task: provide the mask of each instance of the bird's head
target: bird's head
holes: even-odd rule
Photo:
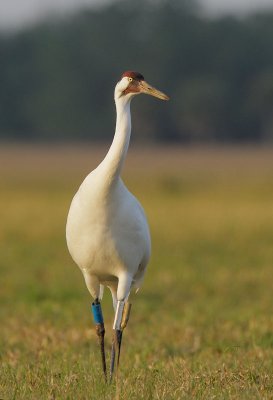
[[[134,96],[142,93],[150,95],[158,98],[164,100],[169,100],[169,97],[167,95],[153,87],[145,81],[143,75],[137,72],[133,71],[127,71],[122,74],[121,80],[117,83],[115,92],[115,96],[119,98],[123,97],[130,98]]]

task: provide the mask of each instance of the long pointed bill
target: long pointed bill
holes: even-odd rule
[[[167,95],[153,87],[145,81],[140,81],[139,85],[140,93],[142,93],[153,96],[162,100],[169,100],[169,98]]]

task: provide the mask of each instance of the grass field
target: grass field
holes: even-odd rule
[[[153,254],[142,290],[132,299],[133,305],[131,318],[124,336],[118,387],[104,384],[100,369],[100,359],[90,311],[90,298],[79,270],[73,263],[66,248],[64,231],[67,212],[72,197],[81,181],[103,156],[106,149],[89,146],[41,147],[2,145],[0,152],[0,222],[0,304],[1,325],[0,334],[1,368],[0,375],[0,399],[177,399],[273,399],[273,150],[248,148],[184,149],[179,148],[137,149],[132,144],[124,173],[124,179],[128,187],[141,201],[146,211],[152,231]],[[106,322],[107,351],[110,347],[113,312],[109,293],[105,293],[103,304]]]

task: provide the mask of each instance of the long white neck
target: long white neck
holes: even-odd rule
[[[107,184],[110,185],[119,178],[122,168],[127,152],[130,140],[131,130],[131,116],[130,109],[131,97],[125,96],[119,97],[115,95],[116,111],[117,115],[116,120],[116,126],[114,138],[110,148],[105,158],[102,162],[100,166],[103,169],[105,178],[107,180]]]

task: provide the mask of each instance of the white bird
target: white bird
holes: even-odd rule
[[[120,177],[129,144],[131,132],[131,122],[130,105],[132,98],[141,93],[149,94],[163,100],[169,100],[168,96],[149,85],[140,73],[132,71],[126,71],[122,76],[115,88],[114,96],[117,112],[115,135],[111,146],[106,156],[96,169],[87,175],[73,199],[70,208],[67,220],[66,231],[67,245],[72,258],[82,271],[87,287],[94,300],[92,305],[97,332],[100,339],[102,356],[103,369],[106,379],[106,369],[104,349],[104,329],[102,313],[100,303],[105,285],[111,290],[115,312],[114,327],[114,343],[112,350],[110,380],[114,369],[116,347],[120,351],[122,332],[128,320],[130,307],[128,301],[129,294],[132,288],[139,289],[141,285],[150,256],[151,244],[149,229],[143,208],[138,201],[127,189]]]

